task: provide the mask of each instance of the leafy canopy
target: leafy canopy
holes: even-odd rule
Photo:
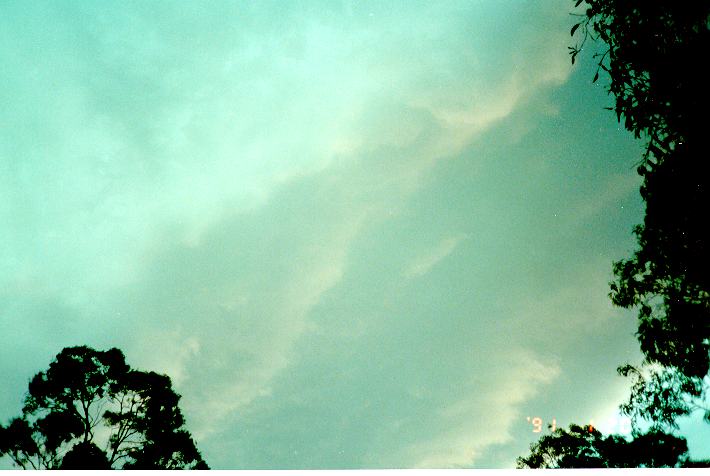
[[[178,406],[180,397],[172,390],[170,378],[156,373],[133,370],[128,365],[122,352],[114,348],[107,351],[97,351],[85,346],[64,348],[50,365],[48,370],[35,375],[29,385],[21,416],[14,418],[7,427],[0,426],[0,456],[8,455],[18,467],[25,469],[208,469],[206,465],[184,425],[184,418]]]
[[[615,99],[613,110],[628,130],[646,141],[646,150],[637,170],[643,178],[641,193],[646,205],[644,222],[633,229],[639,246],[632,257],[614,264],[615,281],[611,283],[611,300],[618,306],[637,309],[639,322],[637,335],[645,358],[644,369],[619,368],[621,374],[635,376],[633,394],[624,409],[629,415],[672,426],[676,418],[703,406],[709,397],[708,374],[710,367],[710,258],[707,205],[710,201],[710,165],[707,159],[706,129],[710,98],[704,61],[710,48],[710,1],[578,0],[575,5],[587,8],[571,32],[579,41],[570,50],[573,62],[589,40],[601,40],[606,48],[595,54],[598,66],[595,82],[602,70],[609,75],[609,92]]]
[[[617,435],[604,436],[597,430],[589,426],[584,427],[572,424],[567,431],[560,427],[550,434],[543,436],[531,446],[531,454],[517,459],[517,468],[625,468],[648,467],[678,467],[686,464],[688,447],[685,439],[660,432],[652,431],[629,440]]]
[[[623,365],[618,370],[621,375],[632,378],[631,397],[620,409],[634,421],[645,420],[651,423],[650,431],[642,435],[636,427],[631,441],[617,435],[603,436],[596,430],[574,425],[542,437],[531,446],[531,455],[517,459],[518,467],[541,468],[634,467],[708,467],[710,461],[688,461],[686,440],[663,432],[663,428],[677,428],[676,418],[701,409],[710,423],[710,411],[707,407],[710,358],[710,255],[708,244],[707,210],[710,172],[704,139],[710,100],[704,61],[710,48],[710,1],[639,0],[576,0],[575,7],[584,4],[584,13],[575,13],[580,19],[570,31],[579,40],[570,50],[572,64],[590,40],[601,40],[602,50],[594,55],[598,66],[592,82],[597,81],[602,71],[609,76],[608,91],[615,99],[613,110],[626,129],[646,141],[646,150],[636,169],[643,178],[641,195],[646,205],[644,222],[633,229],[639,245],[632,258],[614,263],[615,281],[610,284],[612,302],[621,307],[638,309],[638,337],[645,359],[642,366]]]

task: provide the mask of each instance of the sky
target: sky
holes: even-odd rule
[[[11,0],[0,4],[0,377],[0,422],[19,414],[28,381],[65,346],[119,347],[133,367],[167,373],[178,391],[189,428],[209,465],[215,469],[510,468],[536,438],[532,418],[561,425],[590,422],[603,431],[625,431],[617,407],[628,396],[629,382],[615,374],[617,365],[640,362],[633,312],[612,307],[608,298],[611,264],[634,251],[631,228],[644,217],[635,170],[643,146],[617,124],[602,80],[592,85],[592,58],[568,59],[571,1],[306,1],[84,2]],[[707,454],[709,426],[687,421],[682,428],[695,455]]]

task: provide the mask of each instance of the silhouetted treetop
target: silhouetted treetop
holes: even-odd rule
[[[136,371],[130,368],[120,350],[97,351],[87,346],[64,348],[46,370],[34,376],[30,382],[21,416],[13,419],[6,428],[0,425],[0,456],[8,454],[16,465],[25,469],[108,469],[112,468],[137,469],[208,469],[184,424],[184,418],[178,406],[180,396],[173,391],[169,377],[151,372]]]
[[[543,436],[536,442],[531,445],[531,454],[517,459],[517,468],[625,468],[648,467],[678,467],[686,464],[688,447],[685,439],[657,431],[640,434],[630,441],[618,435],[604,436],[597,430],[588,426],[572,425],[567,430],[559,428],[550,434]]]

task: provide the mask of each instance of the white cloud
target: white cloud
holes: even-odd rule
[[[372,6],[377,14],[345,19],[312,11],[270,13],[249,5],[243,11],[170,13],[154,25],[152,11],[125,11],[100,25],[75,30],[81,45],[92,45],[91,55],[59,29],[45,34],[43,21],[16,38],[37,34],[39,43],[54,46],[47,54],[57,63],[56,73],[34,76],[24,96],[2,98],[10,103],[5,120],[31,96],[27,122],[36,124],[41,141],[18,135],[16,149],[21,162],[0,188],[0,202],[17,204],[0,209],[2,221],[13,226],[3,238],[0,264],[7,265],[2,281],[5,290],[31,285],[35,297],[56,296],[85,311],[66,333],[79,328],[125,348],[133,365],[164,370],[173,376],[196,434],[207,441],[215,426],[271,394],[274,381],[298,359],[298,342],[313,329],[308,315],[348,271],[351,248],[363,233],[384,222],[417,192],[439,161],[457,156],[472,140],[506,117],[539,90],[564,81],[570,72],[565,51],[566,14],[551,15],[538,30],[527,27],[531,12],[544,20],[558,3],[531,4],[520,10],[506,4],[455,3],[387,12],[386,6]],[[534,394],[524,385],[536,371],[548,383],[557,370],[529,355],[514,354],[498,377],[485,380],[475,396],[444,404],[441,416],[450,427],[400,454],[407,465],[462,465],[477,451],[505,439],[517,405]],[[422,277],[453,252],[466,235],[449,236],[403,271],[407,278]],[[481,413],[476,406],[499,408],[484,421],[485,432],[475,436]],[[504,32],[488,32],[490,23],[508,26]],[[29,53],[17,62],[43,63]]]
[[[476,459],[491,445],[506,443],[513,439],[511,429],[515,420],[520,418],[520,405],[543,390],[559,376],[560,367],[553,363],[544,363],[531,351],[520,349],[505,349],[503,356],[497,355],[498,361],[484,364],[495,367],[486,372],[478,372],[470,384],[464,386],[464,392],[456,391],[459,399],[448,403],[429,418],[428,434],[412,445],[403,449],[398,463],[417,468],[444,468],[467,467],[476,463]]]
[[[572,212],[569,220],[572,225],[578,225],[587,223],[596,216],[605,211],[610,209],[616,204],[623,203],[623,199],[633,193],[637,192],[641,183],[641,177],[634,172],[629,171],[629,173],[622,175],[611,175],[605,182],[602,189],[597,191],[593,200],[586,199],[577,203],[573,204],[571,208]]]
[[[457,235],[442,240],[438,245],[427,253],[414,260],[403,273],[404,277],[409,279],[424,275],[429,272],[431,268],[451,254],[455,249],[466,237],[466,235]]]

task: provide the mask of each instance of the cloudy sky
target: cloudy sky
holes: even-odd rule
[[[641,149],[603,107],[611,104],[602,85],[593,85],[591,61],[572,67],[568,58],[571,1],[245,1],[231,2],[3,2],[0,8],[0,295],[0,421],[18,414],[29,377],[46,367],[63,346],[121,347],[131,365],[171,375],[191,430],[208,463],[215,468],[333,468],[510,467],[537,437],[527,417],[564,425],[592,421],[604,431],[620,431],[624,425],[615,408],[627,395],[628,383],[614,372],[619,364],[639,361],[633,314],[611,306],[607,297],[612,263],[634,250],[631,228],[643,218],[635,166]],[[697,452],[710,438],[706,427],[688,424],[691,448]]]

